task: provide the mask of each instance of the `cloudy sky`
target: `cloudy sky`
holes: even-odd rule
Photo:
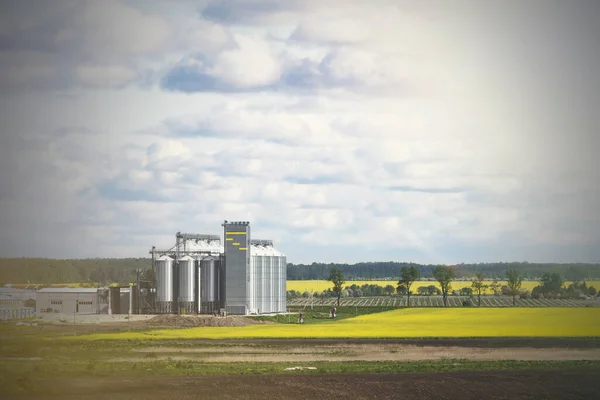
[[[174,1],[1,1],[0,31],[0,257],[146,257],[150,246],[169,247],[176,232],[220,234],[223,220],[250,220],[254,239],[272,239],[290,262],[351,262],[389,260],[440,263],[503,261],[600,261],[600,167],[598,162],[600,114],[600,7],[597,1],[524,1],[264,0]]]

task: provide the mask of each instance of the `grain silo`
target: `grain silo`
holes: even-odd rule
[[[220,261],[218,257],[208,256],[200,260],[200,296],[199,312],[204,314],[213,312],[219,310],[220,306],[220,298],[219,294],[220,290],[219,278],[220,272]]]
[[[251,240],[250,285],[252,287],[251,312],[263,314],[264,313],[285,312],[287,308],[286,305],[286,293],[285,289],[287,264],[285,256],[274,248],[272,240]]]
[[[177,309],[179,313],[191,314],[196,311],[195,299],[196,287],[196,281],[195,260],[191,257],[186,255],[179,259],[178,264],[178,288]]]
[[[156,294],[155,311],[159,313],[170,313],[174,311],[173,296],[173,259],[167,256],[161,256],[156,261],[155,265],[156,287]]]

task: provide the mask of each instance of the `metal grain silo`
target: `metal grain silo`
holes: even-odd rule
[[[173,259],[167,256],[162,256],[157,259],[155,264],[156,288],[156,311],[159,313],[171,313],[173,309]]]
[[[267,262],[265,266],[264,277],[265,275],[265,306],[264,313],[272,313],[274,310],[274,294],[273,275],[273,271],[275,264],[276,260],[270,251],[267,257]]]
[[[272,287],[272,312],[278,312],[280,307],[279,302],[280,304],[280,283],[279,278],[281,273],[280,268],[280,258],[277,254],[272,257],[271,283]]]
[[[249,283],[248,287],[249,309],[250,313],[257,313],[260,306],[259,301],[260,288],[258,279],[259,265],[261,257],[259,251],[255,246],[251,246],[250,269],[249,267],[248,275]]]
[[[203,258],[200,262],[200,269],[201,275],[200,280],[201,288],[200,286],[201,312],[204,313],[211,313],[219,309],[219,279],[220,259],[210,256]]]
[[[251,245],[250,252],[251,252],[250,261],[248,268],[247,275],[246,280],[247,278],[247,286],[248,308],[248,312],[251,314],[256,313],[255,300],[255,286],[254,279],[255,263],[256,259],[253,253],[252,254],[253,248]]]
[[[263,253],[259,258],[257,274],[258,289],[257,298],[257,308],[259,313],[265,313],[267,305],[266,298],[266,269],[269,262],[268,256]]]
[[[285,255],[282,254],[278,257],[279,261],[279,273],[278,277],[279,291],[279,299],[277,312],[287,312],[287,294],[286,290],[287,272],[287,259]]]
[[[194,259],[189,256],[180,257],[178,264],[178,287],[177,310],[181,313],[189,314],[194,313],[195,303],[194,295],[196,290],[195,281],[195,270]]]

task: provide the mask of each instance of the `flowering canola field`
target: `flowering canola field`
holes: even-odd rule
[[[301,292],[316,292],[320,293],[325,290],[332,287],[332,283],[325,280],[288,280],[286,284],[286,290],[288,291],[293,290]],[[344,287],[354,284],[361,286],[365,284],[369,284],[383,286],[391,285],[396,287],[398,281],[347,281]],[[439,288],[439,283],[436,281],[415,281],[411,290],[416,291],[418,287],[425,286],[434,285]],[[459,290],[464,287],[471,287],[472,281],[455,281],[451,283],[452,290]],[[539,285],[539,281],[526,281],[522,282],[522,288],[532,291],[530,290]],[[590,281],[586,284],[600,290],[600,281]],[[499,281],[500,285],[505,285],[506,281]],[[485,284],[489,285],[493,281],[486,281]],[[567,287],[571,282],[566,282],[564,287]],[[491,293],[489,289],[486,292]]]
[[[379,313],[360,316],[337,321],[327,320],[317,323],[304,325],[292,324],[261,324],[238,327],[204,327],[181,329],[163,329],[145,332],[102,333],[76,337],[66,337],[62,340],[159,339],[192,339],[275,338],[384,338],[471,337],[600,337],[600,308],[567,309],[563,308],[544,308],[462,309],[458,308],[442,309],[416,309],[400,309]]]

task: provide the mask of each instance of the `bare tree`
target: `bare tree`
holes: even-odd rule
[[[413,266],[409,267],[405,266],[401,268],[400,277],[398,284],[398,288],[403,287],[406,289],[407,297],[407,306],[410,307],[410,301],[411,289],[410,291],[411,286],[415,281],[419,279],[419,272],[417,268]]]
[[[473,281],[471,286],[476,293],[477,293],[478,299],[478,308],[481,304],[481,295],[489,286],[485,284],[484,283],[484,278],[485,280],[483,273],[477,273]]]
[[[456,273],[454,269],[450,267],[446,266],[437,266],[433,271],[433,276],[439,283],[441,287],[443,298],[444,306],[447,306],[447,297],[448,293],[451,288],[451,284],[452,280],[456,278]]]

